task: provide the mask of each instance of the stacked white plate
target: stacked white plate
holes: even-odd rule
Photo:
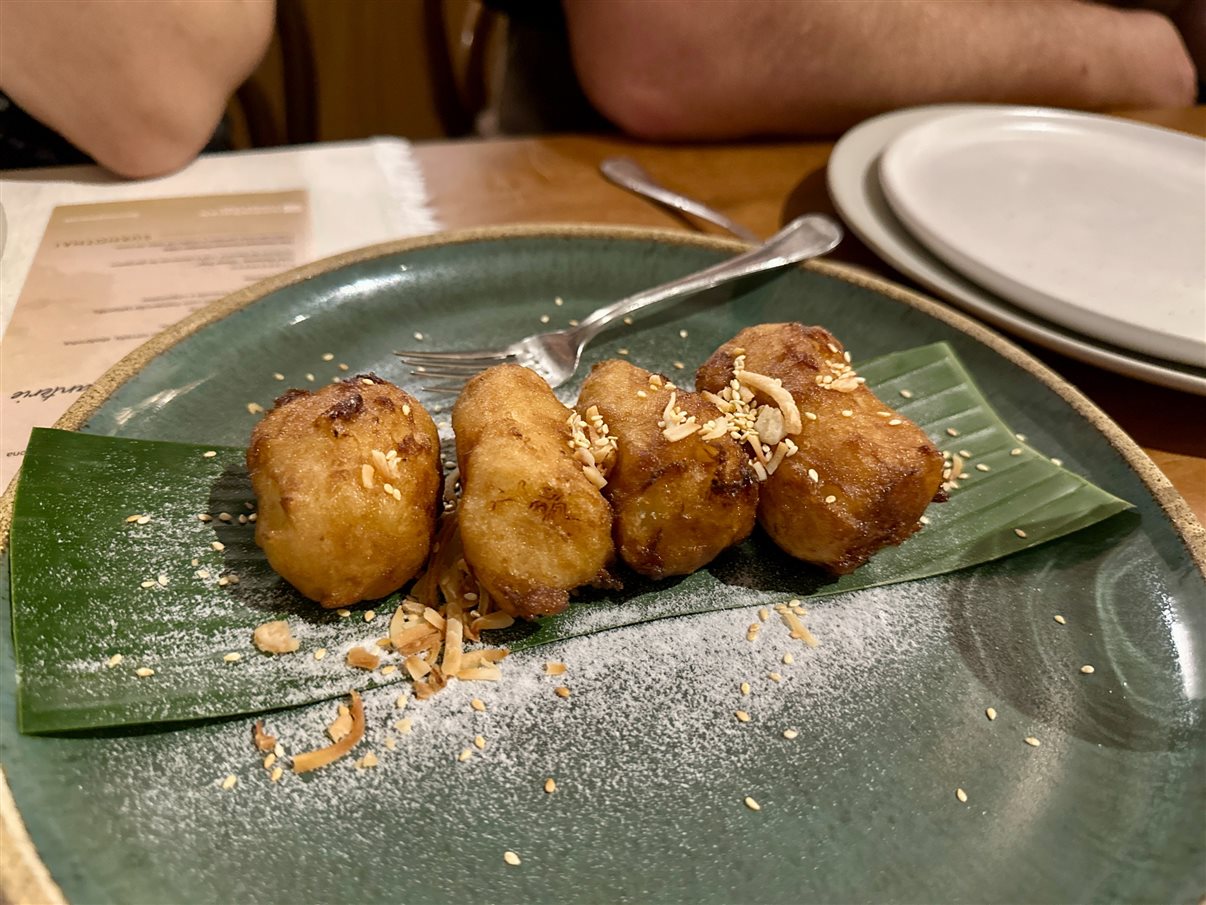
[[[886,261],[941,296],[1003,330],[1079,360],[1153,383],[1206,396],[1206,140],[1111,117],[1029,107],[943,105],[898,111],[869,120],[842,136],[829,162],[828,177],[834,204],[853,231]]]

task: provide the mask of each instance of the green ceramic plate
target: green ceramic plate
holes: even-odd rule
[[[808,623],[822,645],[806,650],[769,620],[756,644],[744,640],[755,611],[737,610],[622,629],[511,657],[499,687],[454,686],[431,701],[396,711],[396,691],[370,692],[365,701],[377,767],[360,770],[351,762],[273,784],[250,748],[248,719],[70,736],[28,737],[16,734],[10,626],[0,626],[2,759],[12,801],[5,801],[6,892],[12,900],[94,902],[939,902],[1196,901],[1206,888],[1204,711],[1206,619],[1201,526],[1143,454],[1087,401],[1017,349],[934,303],[853,271],[822,264],[680,305],[601,339],[588,358],[612,357],[623,346],[639,364],[696,363],[744,324],[791,319],[827,324],[861,359],[940,340],[949,341],[1003,417],[1040,449],[1138,508],[1078,534],[970,572],[815,601]],[[283,386],[338,376],[337,364],[404,378],[390,353],[420,332],[430,348],[491,342],[580,316],[603,302],[713,262],[734,245],[680,234],[566,228],[465,234],[379,247],[295,272],[231,296],[143,348],[97,385],[65,421],[92,433],[241,445],[253,424],[246,403],[268,404]],[[268,724],[291,752],[315,746],[334,711],[330,702],[271,715]],[[544,677],[542,664],[555,658],[570,666],[564,678]],[[389,727],[404,715],[414,722],[405,736]]]

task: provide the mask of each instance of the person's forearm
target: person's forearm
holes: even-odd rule
[[[202,148],[220,119],[229,96],[257,64],[271,36],[274,0],[4,0],[0,18],[0,86],[17,104],[111,170],[130,177],[157,175],[182,166]]]
[[[1085,109],[1127,106],[1171,106],[1192,103],[1195,72],[1173,24],[1157,13],[1120,10],[1075,0],[659,0],[565,0],[575,64],[587,94],[600,110],[624,129],[650,139],[721,138],[775,134],[833,134],[872,114],[902,106],[941,101],[985,101],[1045,104]]]

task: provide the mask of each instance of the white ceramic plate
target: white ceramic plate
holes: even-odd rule
[[[1104,116],[1031,108],[976,110],[950,115],[913,127],[894,140],[881,156],[879,175],[887,201],[907,228],[939,257],[969,278],[1026,309],[1085,334],[1132,350],[1195,366],[1206,365],[1206,142],[1179,133]]]
[[[941,117],[976,110],[1007,108],[960,105],[938,105],[893,112],[868,120],[846,133],[835,147],[828,164],[828,187],[836,208],[852,231],[884,260],[940,296],[1002,330],[1075,359],[1140,380],[1206,396],[1206,369],[1184,366],[1137,353],[1089,338],[1017,307],[971,282],[945,265],[910,234],[892,212],[881,190],[877,169],[881,153],[898,136],[913,127]]]

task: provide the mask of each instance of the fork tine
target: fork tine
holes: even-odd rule
[[[393,353],[405,361],[416,361],[420,363],[430,362],[439,363],[456,361],[461,362],[502,362],[508,357],[508,353],[498,350],[486,350],[444,351],[431,352],[412,350],[403,350]]]
[[[464,382],[487,369],[479,367],[465,368],[444,366],[436,367],[431,365],[413,370],[413,374],[429,379],[436,378],[445,378]]]
[[[422,387],[423,392],[435,394],[450,395],[458,395],[464,387],[466,381],[454,381]]]

